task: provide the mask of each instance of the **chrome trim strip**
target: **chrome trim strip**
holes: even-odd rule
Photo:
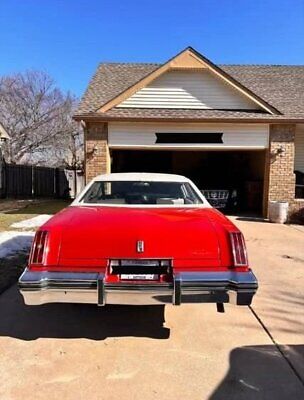
[[[75,284],[80,283],[94,283],[95,285],[98,278],[99,273],[85,272],[68,272],[46,271],[30,271],[27,267],[22,274],[19,279],[19,286],[25,285],[30,284],[28,285],[37,284],[42,285],[43,283],[54,282],[58,283],[59,282],[63,282]]]
[[[257,280],[252,271],[250,270],[247,272],[236,272],[232,270],[228,271],[213,272],[211,271],[195,272],[181,272],[180,274],[182,277],[183,282],[190,282],[192,283],[196,281],[199,282],[218,283],[225,283],[229,282],[235,285],[244,285],[248,284],[250,285],[255,284],[257,287]]]

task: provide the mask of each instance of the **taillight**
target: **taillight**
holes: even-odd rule
[[[43,231],[37,231],[36,235],[35,236],[31,253],[30,260],[30,264],[42,264],[44,263],[47,241],[48,233],[49,232],[41,230]]]
[[[248,266],[248,261],[246,247],[243,235],[241,232],[231,232],[230,235],[232,249],[234,265],[236,267],[241,267]]]

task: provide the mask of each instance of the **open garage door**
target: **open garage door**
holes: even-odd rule
[[[186,176],[195,182],[199,189],[206,191],[210,191],[210,195],[214,194],[216,190],[221,190],[225,193],[229,192],[230,199],[229,208],[237,212],[253,212],[262,213],[265,164],[265,150],[235,151],[201,151],[165,150],[131,150],[111,149],[112,165],[111,172],[155,172],[180,174]]]

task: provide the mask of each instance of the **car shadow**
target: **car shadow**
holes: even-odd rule
[[[219,385],[208,399],[211,400],[256,400],[263,399],[287,400],[304,398],[304,386],[303,379],[294,367],[291,367],[287,359],[283,357],[281,353],[275,345],[249,346],[232,349],[230,355],[230,366],[227,374]],[[288,360],[292,358],[291,363],[299,367],[304,363],[304,345],[292,345],[290,346],[284,346],[284,353]]]
[[[18,252],[25,252],[23,253],[29,252],[34,236],[34,232],[17,232],[4,232],[4,235],[7,235],[7,239],[1,241],[0,246],[0,259],[4,261],[8,257],[14,256]]]
[[[95,305],[75,304],[50,304],[38,306],[25,306],[16,284],[0,296],[0,336],[5,336],[12,337],[27,341],[39,338],[85,338],[93,340],[103,340],[109,337],[146,337],[156,339],[168,339],[170,335],[170,329],[163,326],[165,321],[164,312],[164,306],[111,306],[99,307]]]

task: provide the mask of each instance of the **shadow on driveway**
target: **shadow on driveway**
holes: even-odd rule
[[[228,373],[220,384],[209,398],[209,400],[294,400],[299,400],[304,398],[304,383],[294,372],[286,360],[281,355],[276,346],[266,345],[268,346],[250,346],[233,349],[230,354],[230,367]],[[290,353],[300,361],[304,362],[304,345],[287,346]]]
[[[164,306],[113,306],[99,307],[95,305],[75,304],[51,304],[39,306],[28,306],[24,305],[23,299],[15,285],[4,293],[0,299],[0,336],[7,336],[17,338],[23,340],[34,340],[38,338],[86,338],[94,340],[103,340],[109,337],[119,337],[128,336],[147,337],[157,339],[168,339],[170,334],[170,330],[164,327]]]
[[[0,232],[0,259],[3,263],[9,257],[13,256],[19,252],[26,252],[28,255],[33,240],[34,234],[33,232],[27,232],[9,231],[7,232]]]

